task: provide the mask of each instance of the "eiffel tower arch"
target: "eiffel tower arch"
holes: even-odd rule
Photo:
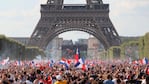
[[[29,43],[29,45],[37,46],[43,49],[45,49],[48,44],[53,38],[62,33],[69,31],[74,31],[74,30],[86,32],[94,36],[104,45],[105,49],[107,49],[111,46],[119,45],[120,43],[120,39],[118,34],[111,21],[109,17],[109,4],[104,4],[102,0],[86,0],[86,4],[63,4],[64,1],[62,0],[48,0],[46,4],[43,4],[42,3],[40,13],[41,11],[41,17],[34,31],[31,36]]]

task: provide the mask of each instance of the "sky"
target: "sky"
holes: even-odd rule
[[[40,18],[40,4],[42,4],[46,3],[47,0],[1,0],[0,7],[0,34],[3,34],[8,37],[30,37],[38,22]],[[122,36],[140,36],[145,35],[146,32],[149,32],[149,0],[103,0],[104,3],[109,3],[110,5],[110,18],[119,35]],[[84,32],[67,32],[60,35],[60,36],[65,38],[66,39],[76,39],[81,36],[83,38],[89,38],[87,37],[91,36]],[[86,3],[85,0],[64,0],[64,3],[67,4],[80,4]]]

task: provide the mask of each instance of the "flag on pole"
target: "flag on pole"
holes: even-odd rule
[[[79,59],[79,60],[75,65],[76,68],[81,68],[82,70],[86,70],[87,68],[86,63],[85,65],[85,60],[82,58]]]
[[[54,64],[54,61],[52,60],[50,60],[49,67],[51,67],[52,68]]]
[[[79,51],[77,47],[76,52],[76,53],[74,57],[75,58],[75,62],[78,63],[79,59]]]

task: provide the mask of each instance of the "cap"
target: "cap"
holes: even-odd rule
[[[58,80],[62,80],[62,79],[61,75],[57,75],[56,78]]]

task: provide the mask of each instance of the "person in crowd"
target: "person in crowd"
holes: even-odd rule
[[[107,75],[107,79],[102,83],[104,84],[114,84],[113,80],[112,82],[112,77],[109,73],[109,75]]]
[[[10,67],[4,69],[0,69],[0,84],[149,84],[149,75],[147,71],[148,63],[147,65],[143,65],[124,63],[112,63],[112,62],[110,63],[98,64],[98,63],[93,66],[88,65],[88,69],[84,71],[85,70],[75,68],[72,66],[69,67],[69,69],[65,69],[65,67],[61,65],[57,64],[54,64],[53,67],[45,66],[47,64],[40,65],[45,68],[30,66],[15,66],[11,64]]]
[[[63,79],[61,75],[57,75],[56,78],[57,81],[53,84],[67,84],[67,81],[64,79]]]

